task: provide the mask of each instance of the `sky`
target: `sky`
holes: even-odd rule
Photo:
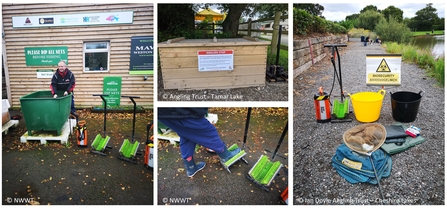
[[[403,12],[403,18],[411,18],[416,16],[416,12],[426,7],[426,3],[427,4],[432,2],[424,3],[400,3],[392,4],[379,2],[379,3],[370,2],[368,3],[319,3],[320,5],[324,6],[324,10],[322,15],[324,16],[326,20],[337,21],[345,20],[345,17],[353,14],[360,13],[360,10],[369,5],[377,6],[378,10],[383,10],[389,6],[393,6],[402,10]],[[438,17],[445,17],[445,3],[433,3],[433,7],[437,9]]]

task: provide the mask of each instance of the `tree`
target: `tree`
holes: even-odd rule
[[[369,30],[374,30],[375,26],[383,19],[385,19],[382,14],[376,11],[370,10],[366,10],[366,11],[362,13],[359,15],[358,24],[359,27]]]
[[[388,21],[390,16],[393,16],[396,21],[398,22],[402,22],[403,20],[403,11],[400,9],[393,6],[390,6],[388,7],[382,11],[382,13],[387,21]]]
[[[349,15],[345,17],[345,20],[348,21],[353,20],[357,20],[358,19],[360,14],[351,14],[353,15]]]
[[[360,14],[370,10],[376,12],[380,12],[380,10],[378,10],[377,6],[371,5],[367,5],[367,6],[363,8],[360,12]]]
[[[387,22],[383,17],[377,25],[375,29],[375,33],[379,36],[382,41],[386,41],[402,43],[407,43],[410,41],[411,37],[411,33],[410,28],[407,27],[404,23],[400,23],[395,20],[393,16],[390,16],[389,20]]]
[[[318,4],[294,4],[293,7],[299,9],[305,10],[306,11],[310,14],[316,16],[324,17],[322,15],[323,10],[324,12],[324,7],[322,5]]]
[[[430,3],[426,5],[426,7],[416,12],[416,16],[412,19],[417,22],[417,30],[421,31],[425,31],[426,30],[431,31],[433,28],[434,30],[433,25],[437,22],[439,22],[439,18],[436,12],[438,10],[435,8],[431,6],[434,4]]]
[[[250,6],[253,6],[249,4],[221,4],[220,9],[228,13],[225,19],[222,24],[224,34],[226,32],[230,32],[233,37],[237,37],[238,33],[239,24],[239,20],[241,16],[245,11],[246,15],[251,13],[251,8]]]
[[[287,15],[288,13],[288,4],[257,4],[254,6],[253,13],[258,15],[259,19],[268,18],[274,17],[277,10],[281,12],[281,15]]]
[[[277,48],[279,33],[279,28],[281,17],[281,16],[289,14],[288,13],[288,4],[257,4],[254,8],[254,13],[258,13],[261,19],[262,18],[267,18],[274,17],[273,30],[271,44],[270,51],[272,55],[277,55]]]
[[[158,16],[164,18],[158,18],[158,35],[159,33],[158,41],[164,41],[173,38],[182,37],[185,31],[194,31],[194,13],[192,4],[158,4]],[[172,15],[174,10],[177,15]]]

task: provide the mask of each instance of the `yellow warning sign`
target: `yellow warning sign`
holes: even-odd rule
[[[391,71],[385,59],[382,59],[382,60],[379,65],[376,71],[377,72],[391,72]]]
[[[383,74],[377,73],[372,73],[367,75],[367,82],[368,84],[377,85],[387,85],[391,83],[399,83],[399,74],[395,73],[381,73]]]
[[[386,85],[391,86],[397,86],[401,85],[401,66],[402,60],[400,54],[366,54],[366,85],[377,85],[382,86]]]

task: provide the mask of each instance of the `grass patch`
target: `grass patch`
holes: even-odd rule
[[[376,34],[373,32],[369,30],[367,30],[360,28],[353,28],[348,31],[348,33],[349,37],[356,38],[360,38],[362,36],[366,37],[368,36],[372,37],[376,37]]]
[[[443,55],[437,58],[436,59],[432,53],[428,50],[423,50],[411,45],[406,44],[402,45],[398,44],[394,42],[388,42],[381,45],[386,49],[386,53],[397,54],[402,54],[402,60],[409,63],[413,63],[417,64],[420,68],[425,69],[428,76],[435,78],[438,84],[443,87],[444,86],[445,68],[444,69],[445,63],[445,56]]]
[[[280,49],[279,59],[277,64],[283,67],[285,72],[289,71],[288,70],[288,50]],[[270,65],[276,65],[276,56],[272,54],[271,54],[270,50],[270,46],[268,47],[267,60],[267,64]]]
[[[432,34],[432,31],[421,31],[411,32],[412,36],[420,36],[429,34],[430,35],[444,35],[444,30],[435,30]]]

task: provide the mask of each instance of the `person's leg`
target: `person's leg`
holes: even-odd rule
[[[195,143],[211,149],[215,151],[220,152],[224,149],[225,145],[218,134],[217,130],[205,117],[198,119],[159,119],[160,123],[161,122],[176,132],[179,136],[187,139]]]
[[[71,113],[75,115],[76,117],[76,111],[74,103],[74,96],[72,92],[71,108]]]
[[[181,138],[185,138],[193,142],[201,145],[207,148],[214,150],[219,156],[223,162],[225,162],[240,152],[239,148],[229,152],[225,144],[220,138],[218,134],[217,130],[205,117],[198,119],[187,119],[175,120],[159,119],[162,123],[175,131]],[[181,157],[185,157],[189,155],[183,155],[183,152]]]
[[[192,177],[206,166],[206,162],[200,162],[196,163],[193,156],[194,154],[196,143],[193,142],[181,136],[180,141],[180,149],[182,157],[183,162],[186,170],[186,173],[188,177]]]

